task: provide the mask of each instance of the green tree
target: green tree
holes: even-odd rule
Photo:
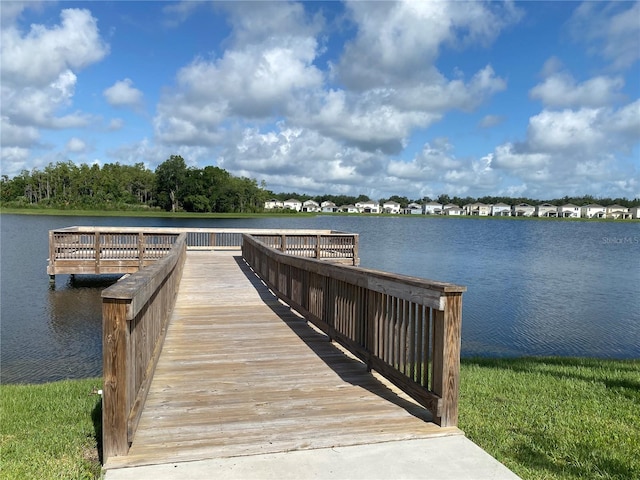
[[[185,183],[187,179],[188,171],[185,161],[181,156],[171,155],[171,157],[158,166],[155,172],[156,177],[155,182],[156,200],[159,206],[165,209],[174,212],[178,210],[184,198]]]

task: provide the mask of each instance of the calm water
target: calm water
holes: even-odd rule
[[[48,255],[48,230],[73,225],[179,226],[274,228],[325,228],[360,233],[361,266],[457,283],[469,287],[463,298],[462,352],[464,356],[480,355],[487,356],[551,355],[620,358],[640,358],[640,223],[578,222],[493,219],[464,219],[412,217],[330,217],[239,220],[187,220],[1,215],[0,220],[0,383],[40,382],[101,375],[101,313],[100,292],[114,278],[84,277],[72,284],[68,276],[57,276],[55,290],[49,289],[46,262]]]

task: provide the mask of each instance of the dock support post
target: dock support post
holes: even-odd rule
[[[53,275],[49,275],[49,283],[51,287],[55,287],[55,275],[51,274]]]

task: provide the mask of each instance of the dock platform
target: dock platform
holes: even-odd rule
[[[422,478],[444,478],[431,476],[427,472],[455,473],[447,478],[472,478],[481,471],[493,478],[519,478],[463,436],[456,427],[441,427],[430,421],[430,412],[378,375],[368,371],[366,365],[341,348],[276,297],[246,264],[237,251],[189,251],[164,343],[133,441],[127,455],[110,457],[105,465],[107,480],[123,480],[131,478],[349,478],[391,478],[383,472],[397,472],[397,478],[414,478],[413,473],[424,471]],[[453,463],[435,468],[434,452],[423,451],[430,444]],[[473,453],[466,461],[455,456],[465,448]]]

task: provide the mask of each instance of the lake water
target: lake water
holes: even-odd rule
[[[68,276],[57,276],[55,290],[50,290],[46,267],[48,252],[48,230],[74,225],[151,226],[187,226],[233,228],[295,228],[330,229],[360,233],[361,266],[466,285],[468,289],[463,298],[462,356],[501,356],[550,355],[613,358],[640,358],[640,223],[580,222],[501,219],[467,219],[420,217],[321,216],[310,218],[272,218],[240,220],[72,217],[0,215],[0,383],[43,382],[67,378],[80,378],[101,375],[101,291],[114,278],[80,277],[73,284]]]

